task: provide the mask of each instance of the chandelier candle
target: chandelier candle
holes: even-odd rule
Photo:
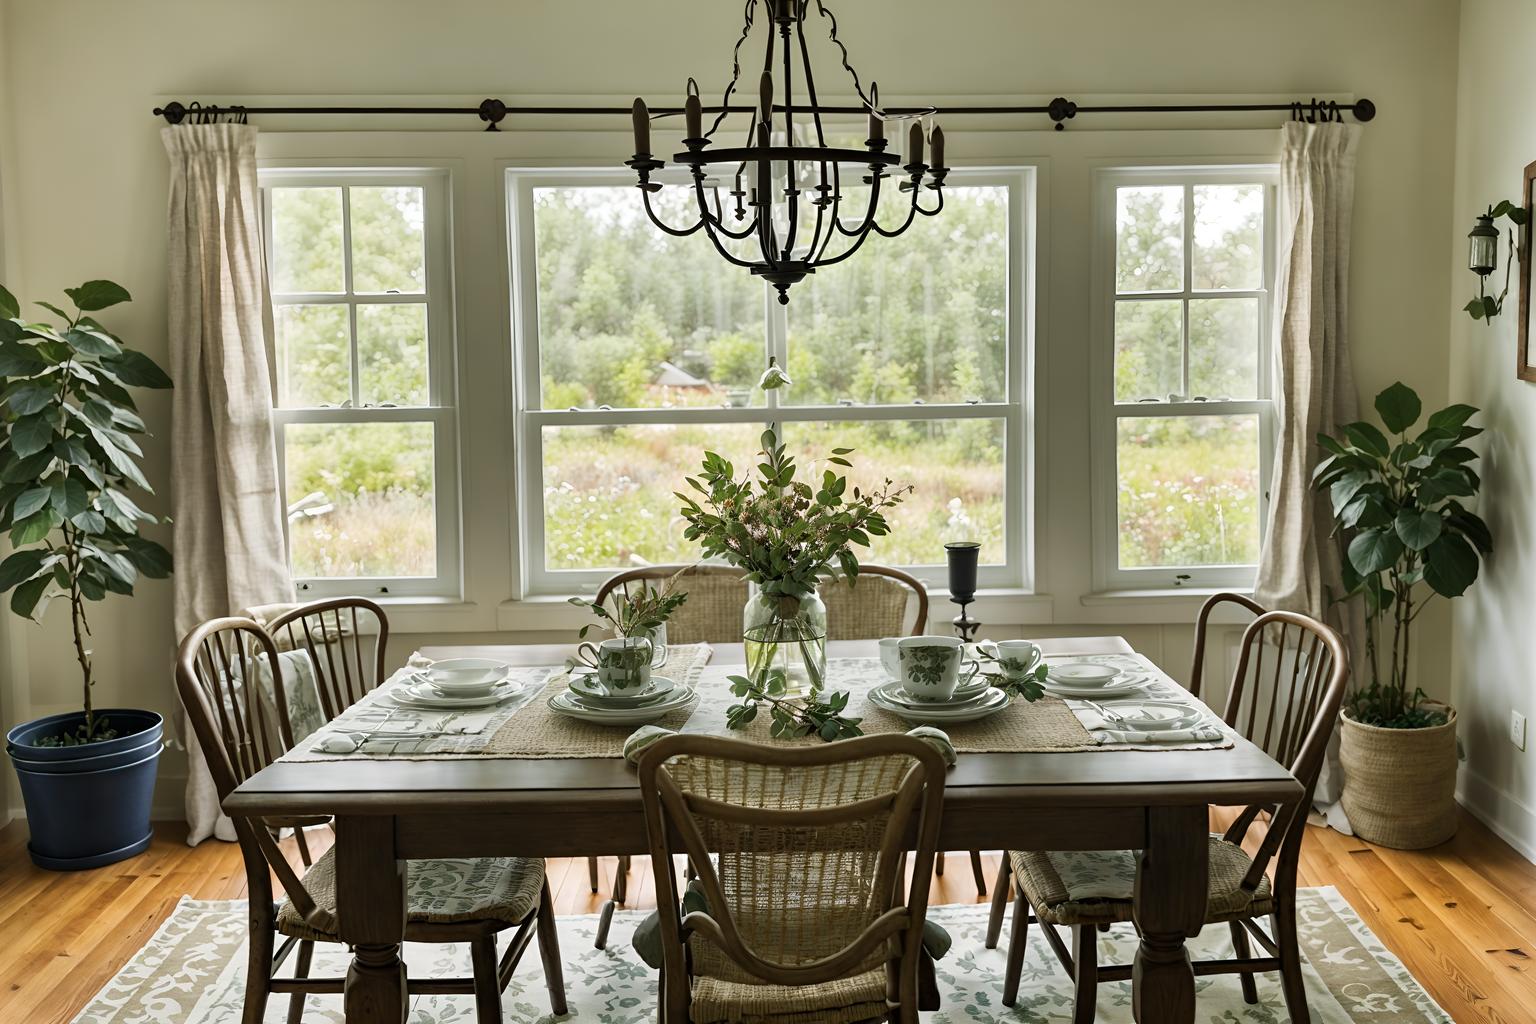
[[[664,186],[651,177],[666,165],[651,153],[648,110],[640,98],[634,104],[636,151],[626,164],[635,171],[646,215],[666,235],[685,236],[701,232],[721,258],[772,284],[785,305],[791,287],[819,269],[844,261],[873,237],[887,238],[902,234],[919,216],[930,217],[942,212],[944,178],[942,133],[933,128],[933,166],[924,163],[924,127],[915,121],[909,131],[907,164],[888,149],[877,90],[871,82],[867,95],[839,37],[837,21],[821,0],[748,0],[738,48],[757,30],[766,34],[756,103],[737,145],[720,145],[714,133],[724,127],[733,96],[741,103],[741,65],[738,61],[720,105],[709,110],[723,112],[706,131],[696,83],[690,78],[684,110],[687,137],[671,162],[685,166],[693,179],[686,188],[697,209],[690,224],[670,225],[660,219],[649,197]],[[863,149],[829,145],[806,38],[806,21],[818,17],[825,22],[830,43],[843,53],[852,88],[867,111],[868,136]],[[710,173],[735,175],[735,215],[729,224]],[[885,212],[895,223],[880,223],[881,192],[911,193]],[[741,204],[743,177],[756,189],[747,209]],[[929,192],[931,207],[920,201]]]

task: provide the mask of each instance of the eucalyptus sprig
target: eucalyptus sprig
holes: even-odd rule
[[[983,673],[993,679],[993,686],[1004,691],[1011,699],[1021,699],[1031,703],[1040,699],[1045,695],[1043,684],[1048,677],[1049,665],[1042,660],[1033,670],[1021,675],[1027,668],[1027,663],[1017,659],[1003,658],[985,648],[977,648],[977,660],[995,665],[996,671],[990,673],[983,668]]]
[[[601,627],[611,630],[615,637],[648,636],[665,623],[673,612],[687,600],[687,592],[676,592],[677,581],[690,567],[685,567],[666,579],[661,587],[653,587],[642,581],[634,594],[614,590],[612,611],[593,600],[577,597],[570,598],[568,603],[589,609],[600,622],[583,625],[578,636],[584,640],[591,629]]]
[[[759,682],[742,675],[733,675],[727,678],[732,694],[744,699],[726,710],[727,727],[731,729],[743,729],[756,718],[761,705],[768,704],[773,721],[769,734],[775,738],[792,738],[815,735],[826,741],[855,737],[863,734],[859,724],[862,719],[843,716],[851,695],[845,691],[834,692],[824,700],[813,697],[792,699],[785,696],[787,681],[781,671],[768,671]]]

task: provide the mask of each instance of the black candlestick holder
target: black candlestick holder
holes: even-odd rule
[[[964,541],[945,544],[948,567],[950,601],[961,606],[960,614],[952,620],[958,637],[968,642],[973,640],[980,624],[969,617],[967,607],[975,598],[980,544],[975,542]]]
[[[960,614],[952,620],[956,635],[966,642],[973,642],[980,625],[979,621],[969,618],[967,607],[973,601],[974,597],[967,598],[963,600],[952,596],[951,601],[961,606]]]

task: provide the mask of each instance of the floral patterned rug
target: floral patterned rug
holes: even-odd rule
[[[245,902],[182,900],[164,925],[74,1021],[80,1024],[232,1024],[240,1019],[244,974]],[[1392,1022],[1396,1024],[1448,1024],[1451,1020],[1365,926],[1335,889],[1301,889],[1299,903],[1312,1020],[1321,1024]],[[602,1024],[639,1024],[655,1020],[655,980],[629,947],[630,932],[644,915],[640,911],[616,914],[608,950],[594,950],[595,916],[561,918],[559,927],[571,1014],[564,1018],[551,1018],[535,951],[531,949],[504,994],[504,1020],[521,1024],[566,1020]],[[938,968],[944,1009],[923,1016],[925,1024],[1049,1024],[1071,1020],[1072,987],[1037,930],[1033,928],[1018,1005],[1010,1010],[1000,1004],[1005,951],[984,949],[986,906],[952,905],[933,908],[931,915],[953,933],[954,947]],[[1259,976],[1259,1005],[1244,1005],[1236,977],[1198,978],[1198,1020],[1215,1024],[1277,1024],[1287,1019],[1275,976]],[[420,996],[412,1004],[410,1024],[470,1024],[475,1018],[470,996]],[[412,946],[406,950],[411,973],[468,975],[468,954],[454,947]],[[1100,985],[1098,1021],[1131,1021],[1130,983]],[[1101,936],[1102,962],[1129,962],[1136,935],[1127,925]],[[1207,927],[1191,948],[1196,957],[1231,956],[1227,927]],[[309,996],[304,1017],[306,1024],[341,1022],[340,996]],[[342,974],[347,960],[340,946],[317,949],[314,976]],[[289,996],[272,996],[265,1019],[275,1024],[286,1019]]]

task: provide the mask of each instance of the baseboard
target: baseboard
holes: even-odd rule
[[[1457,799],[1464,808],[1528,860],[1536,864],[1536,811],[1464,765],[1458,774]]]

